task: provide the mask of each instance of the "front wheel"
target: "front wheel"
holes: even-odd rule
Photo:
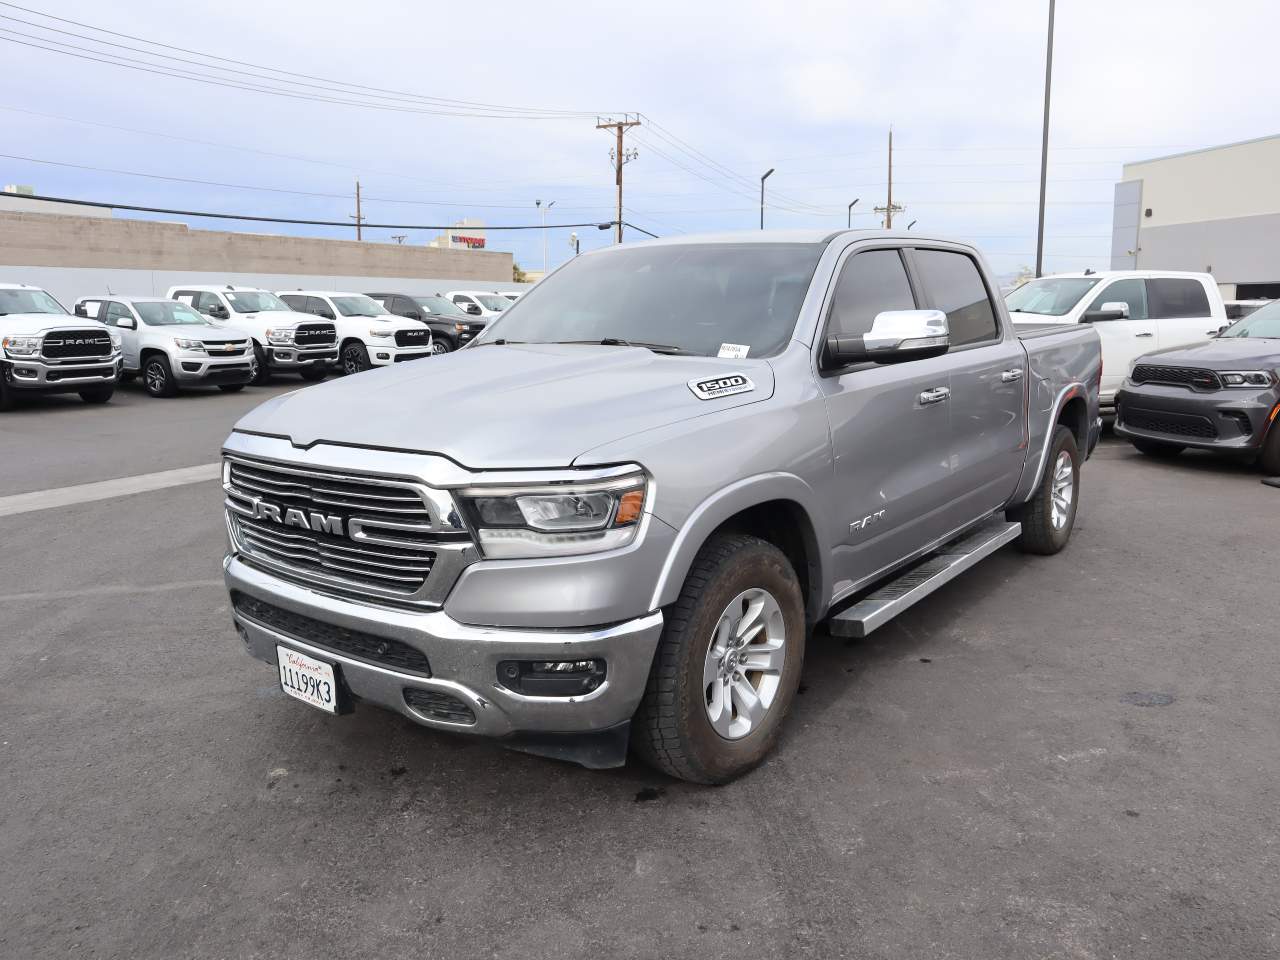
[[[225,393],[234,393],[242,391],[246,385],[242,383],[237,383],[233,384],[219,384],[219,390]]]
[[[727,783],[758,765],[772,749],[797,690],[804,657],[806,625],[799,581],[787,557],[771,543],[748,535],[716,535],[698,554],[675,604],[669,610],[642,702],[633,721],[633,740],[637,751],[652,765],[676,778],[707,784]]]
[[[79,395],[83,402],[91,404],[104,404],[111,400],[114,393],[114,384],[105,386],[89,388],[79,390]]]
[[[153,397],[166,398],[176,396],[178,392],[177,384],[167,357],[156,353],[145,360],[142,367],[144,387],[147,393]]]
[[[1182,445],[1139,439],[1132,439],[1131,442],[1136,449],[1145,455],[1162,459],[1168,459],[1178,456],[1186,448]]]
[[[356,342],[352,342],[343,347],[342,354],[342,366],[344,373],[348,375],[358,373],[369,369],[371,365],[367,351],[363,344]]]
[[[1073,528],[1078,504],[1080,462],[1074,434],[1066,427],[1058,424],[1055,429],[1044,472],[1032,498],[1022,505],[1007,512],[1008,518],[1022,523],[1018,546],[1023,552],[1044,555],[1056,554],[1066,546]]]
[[[251,368],[251,383],[255,385],[264,385],[269,381],[270,373],[265,354],[262,347],[255,342],[253,346],[254,359]]]
[[[1262,471],[1270,476],[1280,475],[1280,425],[1280,419],[1272,422],[1257,461],[1258,465]]]
[[[441,355],[450,352],[452,348],[450,344],[442,338],[437,337],[433,339],[431,349],[431,355]]]

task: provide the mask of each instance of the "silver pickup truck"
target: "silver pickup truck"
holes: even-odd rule
[[[229,548],[224,564],[236,629],[251,654],[277,667],[284,692],[331,714],[375,704],[430,727],[497,738],[519,749],[599,767],[621,765],[629,747],[670,775],[707,784],[729,781],[764,759],[797,692],[807,640],[818,623],[835,635],[863,636],[1007,542],[1039,555],[1057,553],[1070,536],[1080,497],[1080,468],[1099,437],[1100,344],[1088,325],[1016,334],[979,253],[968,245],[912,234],[840,231],[736,234],[619,246],[573,259],[513,305],[470,345],[425,366],[399,366],[273,398],[243,418],[225,443],[223,479]],[[455,408],[468,411],[457,424],[433,414]]]

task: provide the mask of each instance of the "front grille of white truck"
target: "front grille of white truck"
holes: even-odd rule
[[[473,557],[471,542],[455,512],[447,511],[448,497],[430,496],[414,482],[311,469],[231,456],[224,463],[223,478],[229,530],[242,556],[286,578],[366,598],[425,603],[442,600],[462,561]],[[433,590],[433,574],[444,555],[450,581]]]

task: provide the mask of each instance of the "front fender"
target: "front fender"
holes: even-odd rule
[[[678,531],[661,571],[650,605],[650,609],[657,609],[675,602],[697,554],[712,533],[732,517],[749,508],[774,500],[791,501],[798,505],[806,520],[802,532],[810,565],[808,606],[814,618],[825,610],[830,598],[827,565],[829,550],[820,525],[814,524],[812,518],[821,514],[816,493],[809,484],[793,473],[771,472],[745,478],[716,491],[696,506]]]

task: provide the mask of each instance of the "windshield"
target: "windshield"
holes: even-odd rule
[[[620,340],[677,347],[681,352],[714,357],[729,349],[734,357],[771,355],[781,349],[791,337],[802,302],[823,249],[823,244],[720,243],[637,246],[576,258],[540,283],[538,297],[522,299],[515,308],[489,324],[478,343],[496,340],[546,342]]]
[[[439,296],[429,296],[427,297],[414,297],[414,301],[428,313],[452,316],[469,316],[452,301],[447,298]]]
[[[1006,304],[1010,312],[1017,312],[1051,316],[1061,316],[1067,314],[1099,280],[1095,278],[1046,278],[1030,281],[1007,295]]]
[[[1219,335],[1222,337],[1263,338],[1280,339],[1280,301],[1274,301],[1239,321]]]
[[[492,311],[501,312],[511,305],[511,301],[497,294],[475,294],[475,299],[479,301],[485,308]]]
[[[386,315],[390,314],[381,304],[366,295],[352,295],[350,296],[335,296],[331,298],[339,313],[344,316],[376,316]]]
[[[231,305],[232,309],[239,313],[254,313],[262,311],[281,311],[290,312],[291,308],[275,295],[265,291],[228,291],[223,294]]]
[[[207,319],[186,305],[176,301],[135,301],[133,306],[144,323],[151,326],[182,325],[203,325],[207,323]]]
[[[52,297],[42,290],[24,289],[0,289],[0,316],[11,314],[51,314],[64,315],[68,312]]]

